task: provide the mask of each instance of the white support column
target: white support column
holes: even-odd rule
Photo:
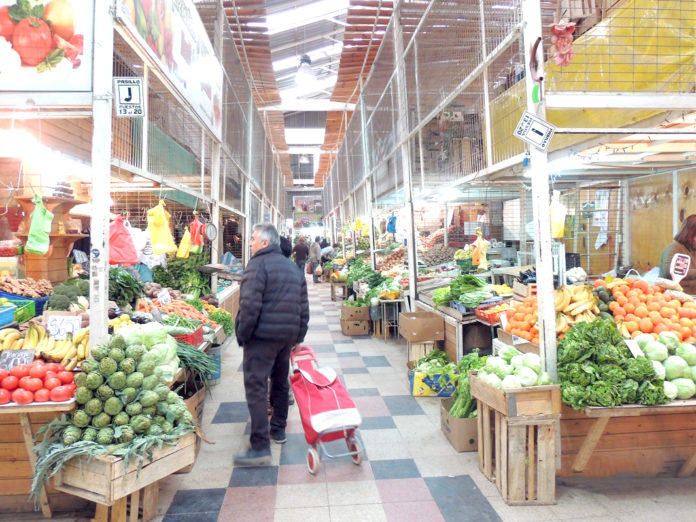
[[[418,39],[413,39],[413,51],[415,56],[414,63],[414,68],[416,96],[416,112],[419,119],[421,116],[421,109],[420,102],[421,98],[419,88],[419,80]],[[425,192],[425,168],[424,149],[422,133],[422,127],[418,132],[420,178],[421,192]]]
[[[448,229],[449,225],[448,216],[448,205],[446,201],[444,203],[444,217],[443,221],[444,235],[444,246],[447,247],[449,243],[448,240]]]
[[[679,186],[678,173],[675,169],[672,174],[672,236],[675,236],[679,231],[680,226],[679,211]]]
[[[205,146],[206,136],[206,132],[201,125],[201,144],[200,142],[201,149],[200,172],[200,193],[205,195],[205,169],[206,153]]]
[[[407,253],[409,277],[409,291],[411,298],[410,306],[414,306],[417,295],[417,268],[416,245],[414,229],[414,213],[411,170],[408,136],[409,131],[407,118],[408,110],[407,87],[404,60],[404,53],[402,27],[400,21],[401,5],[403,1],[399,0],[395,6],[393,20],[395,57],[394,62],[396,73],[398,120],[399,125],[398,140],[402,142],[400,148],[402,162],[405,204],[407,221],[406,227],[407,235]]]
[[[144,64],[143,69],[143,107],[142,130],[142,134],[141,153],[142,157],[141,162],[141,168],[143,173],[149,173],[149,89],[149,68],[147,64]]]
[[[220,190],[221,168],[221,144],[216,140],[212,141],[211,156],[211,195],[212,201],[211,221],[218,232],[216,239],[211,244],[211,263],[218,263],[220,259],[220,246],[222,242],[222,233],[220,229]],[[216,294],[217,286],[217,274],[213,274],[211,278],[211,292]]]
[[[368,215],[369,234],[370,256],[371,265],[373,270],[376,270],[376,243],[374,229],[375,229],[374,222],[371,177],[368,177],[365,182],[365,192],[366,207]]]
[[[622,219],[622,235],[621,239],[622,251],[622,257],[620,261],[624,265],[629,265],[633,263],[633,260],[631,254],[631,244],[632,238],[631,229],[629,192],[630,184],[629,180],[621,180],[620,185],[621,189],[622,207],[623,214]]]
[[[341,235],[342,255],[343,259],[346,259],[346,248],[345,233],[343,233],[345,222],[345,213],[343,208],[343,204],[340,204],[338,208],[339,212],[339,218],[341,229]]]
[[[247,130],[248,137],[247,156],[247,169],[242,196],[244,197],[244,210],[245,216],[243,240],[243,261],[245,267],[248,262],[250,255],[249,246],[252,226],[250,213],[251,207],[251,182],[253,161],[252,157],[253,151],[253,124],[254,108],[253,99],[250,92],[249,97],[249,106],[247,114],[248,121]]]
[[[114,10],[113,2],[97,2],[94,6],[94,33],[101,36],[94,43],[93,78],[93,123],[94,129],[91,154],[92,168],[92,203],[90,261],[90,342],[92,346],[106,342],[108,335],[108,323],[107,310],[109,271],[109,227],[110,199],[112,105]]]
[[[530,164],[529,169],[532,181],[532,200],[535,236],[534,246],[537,278],[537,293],[539,304],[538,324],[540,341],[540,355],[545,369],[553,378],[557,378],[557,365],[552,248],[550,220],[550,198],[547,153],[530,146]],[[546,120],[544,100],[537,104],[533,100],[532,92],[535,85],[529,67],[532,56],[531,52],[536,41],[542,34],[540,5],[538,0],[522,0],[523,29],[523,41],[526,72],[525,78],[527,110]],[[536,60],[538,64],[537,76],[544,77],[543,69],[544,59],[541,46],[538,46]]]

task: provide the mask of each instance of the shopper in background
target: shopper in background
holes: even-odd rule
[[[316,236],[315,241],[311,245],[309,251],[309,259],[311,264],[312,270],[313,282],[316,283],[320,282],[320,276],[317,275],[316,271],[321,262],[321,250],[320,243],[321,239],[320,236]]]
[[[280,240],[280,248],[282,253],[286,258],[290,258],[293,248],[291,241],[286,237],[281,235]]]
[[[320,247],[323,249],[329,246],[330,244],[326,238],[325,237],[321,239]]]
[[[290,351],[304,341],[308,326],[309,312],[306,281],[303,273],[298,271],[281,253],[279,236],[274,226],[268,223],[255,224],[250,244],[252,256],[243,274],[240,292],[239,311],[237,315],[235,332],[238,343],[243,349],[243,369],[246,398],[251,420],[250,448],[234,457],[234,466],[265,466],[271,464],[270,438],[279,443],[286,442],[285,429],[287,422],[289,386],[288,380]],[[271,382],[270,400],[272,408],[270,423],[270,434],[266,399],[268,378]]]
[[[294,255],[294,260],[298,268],[304,273],[306,261],[309,254],[309,248],[305,243],[304,237],[300,237],[298,242],[293,249],[292,252]]]
[[[338,251],[338,244],[334,244],[334,246],[328,245],[322,248],[321,253],[322,257],[321,258],[322,266],[326,262],[334,258]]]
[[[689,256],[691,260],[687,275],[679,282],[685,292],[689,294],[696,294],[696,214],[692,214],[685,219],[679,232],[674,237],[674,241],[667,245],[663,251],[660,261],[660,277],[671,279],[670,270],[672,259],[675,254],[684,254]]]

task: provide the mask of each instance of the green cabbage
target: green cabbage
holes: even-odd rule
[[[119,328],[118,332],[123,338],[127,347],[135,345],[139,345],[143,344],[143,336],[140,325],[133,325],[131,326],[126,326]]]
[[[685,378],[678,378],[670,381],[677,387],[677,398],[682,400],[689,399],[695,395],[696,395],[696,385],[691,379]]]
[[[640,334],[634,339],[637,343],[639,347],[643,350],[646,344],[653,341],[654,339],[652,335],[653,334],[643,333],[641,334]]]
[[[664,392],[665,396],[670,400],[676,399],[678,395],[678,390],[677,385],[670,381],[663,381]]]
[[[501,384],[501,388],[504,390],[511,389],[520,388],[523,386],[520,378],[514,375],[506,375]]]
[[[672,355],[665,360],[663,364],[665,368],[665,374],[667,380],[671,380],[683,377],[689,371],[689,367],[686,361],[681,357],[676,355]]]
[[[658,341],[665,345],[670,354],[676,353],[676,349],[681,343],[681,342],[674,332],[667,331],[665,332],[661,332],[658,336]]]
[[[676,350],[676,355],[680,356],[686,361],[689,366],[696,365],[696,347],[690,344],[680,344]]]
[[[504,345],[498,352],[498,356],[504,359],[506,363],[511,364],[511,359],[515,356],[523,354],[518,350],[512,346],[508,345]]]
[[[654,369],[655,375],[658,379],[663,380],[665,379],[666,375],[665,369],[663,364],[657,361],[651,361]]]
[[[653,340],[647,343],[646,343],[643,349],[642,348],[643,352],[648,359],[655,360],[659,362],[663,361],[667,358],[669,354],[666,345],[658,341]]]
[[[536,385],[538,377],[537,373],[532,369],[526,366],[522,366],[514,369],[514,376],[516,376],[523,387],[527,387]]]
[[[696,366],[690,366],[689,369],[689,374],[684,376],[690,378],[696,382]]]
[[[523,366],[523,358],[521,353],[520,355],[516,355],[512,357],[510,361],[510,365],[512,365],[514,369],[515,368],[522,366]]]
[[[630,404],[636,402],[639,386],[638,382],[632,379],[626,379],[622,384],[620,389],[621,399],[621,404]]]
[[[552,380],[550,376],[547,372],[543,371],[539,376],[537,380],[537,385],[548,385],[552,384]]]
[[[522,364],[527,367],[533,370],[537,376],[541,373],[541,359],[539,355],[535,353],[526,353],[522,355],[523,360]]]
[[[168,335],[165,329],[160,323],[155,322],[151,322],[140,326],[142,337],[142,343],[149,349],[156,345],[166,342]],[[133,343],[137,345],[141,343]]]

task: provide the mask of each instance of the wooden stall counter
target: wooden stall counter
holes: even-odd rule
[[[689,477],[696,468],[696,426],[693,421],[696,413],[696,399],[674,401],[664,405],[653,406],[625,405],[612,408],[588,407],[582,411],[576,411],[566,405],[562,408],[561,426],[562,467],[558,472],[558,476],[608,477],[623,474],[638,476],[670,476]]]
[[[35,512],[34,503],[29,498],[36,456],[33,451],[34,445],[33,437],[37,430],[61,414],[70,412],[75,409],[76,404],[74,400],[64,403],[37,403],[21,406],[0,406],[0,513]],[[88,502],[58,491],[50,485],[41,493],[40,504],[43,515],[48,518],[52,517],[53,511],[77,511],[88,506]]]

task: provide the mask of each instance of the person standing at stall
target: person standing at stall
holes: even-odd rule
[[[306,245],[303,237],[300,237],[298,242],[293,249],[292,252],[294,256],[294,260],[298,268],[304,273],[306,261],[309,254],[309,247]]]
[[[303,273],[298,271],[280,250],[280,238],[274,226],[268,223],[255,224],[250,244],[252,256],[244,271],[240,291],[239,311],[237,315],[235,332],[238,343],[243,349],[243,370],[246,399],[251,419],[250,448],[234,457],[234,466],[266,466],[271,464],[270,438],[277,443],[286,442],[285,429],[287,423],[289,388],[288,378],[290,351],[304,341],[308,326],[309,310],[306,280]],[[269,429],[267,402],[267,385],[269,377],[272,412]]]
[[[314,241],[310,247],[309,252],[309,257],[312,269],[313,282],[316,283],[320,282],[320,276],[317,275],[316,271],[321,262],[321,247],[320,245],[321,237],[317,236]]]
[[[679,282],[685,292],[692,295],[696,294],[696,214],[692,214],[685,219],[679,232],[674,237],[672,242],[666,246],[662,253],[660,261],[660,277],[671,279],[670,268],[673,256],[677,254],[684,254],[689,256],[691,260],[687,275]]]

